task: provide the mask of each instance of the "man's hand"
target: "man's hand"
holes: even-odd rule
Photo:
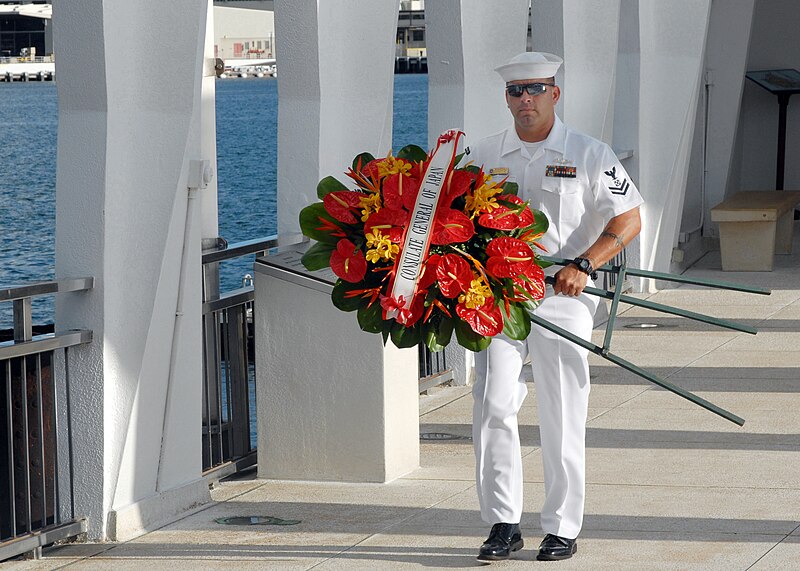
[[[588,275],[583,272],[575,265],[570,263],[555,274],[555,283],[553,286],[555,294],[561,294],[569,296],[576,297],[580,295],[586,286],[588,279]]]

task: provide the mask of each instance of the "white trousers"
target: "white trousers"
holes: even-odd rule
[[[489,524],[520,522],[523,502],[523,474],[517,414],[527,394],[527,387],[520,375],[524,361],[530,351],[539,413],[541,451],[544,471],[545,501],[541,511],[541,526],[544,532],[568,538],[576,538],[582,526],[585,489],[585,426],[587,418],[589,391],[588,351],[538,326],[534,326],[526,341],[516,341],[500,335],[493,339],[489,347],[476,355],[476,380],[473,389],[473,437],[476,459],[476,480],[482,518]],[[553,294],[548,287],[548,295],[536,311],[537,315],[585,339],[590,340],[598,299],[584,294],[576,298]]]

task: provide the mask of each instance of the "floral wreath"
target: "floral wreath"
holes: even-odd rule
[[[501,332],[513,339],[526,339],[531,327],[529,315],[545,295],[544,268],[548,264],[537,257],[534,248],[544,249],[536,241],[548,230],[548,219],[517,196],[517,184],[503,180],[496,183],[482,169],[470,164],[455,168],[464,155],[455,156],[455,147],[462,132],[450,131],[439,137],[437,148],[429,155],[417,145],[406,146],[394,156],[377,159],[368,153],[358,154],[346,174],[357,186],[352,190],[330,175],[319,182],[316,193],[321,200],[304,208],[299,215],[302,233],[316,241],[304,254],[302,262],[309,271],[330,267],[338,278],[332,292],[332,302],[341,311],[356,311],[359,325],[366,332],[379,333],[402,349],[424,343],[433,351],[441,350],[450,342],[454,331],[459,344],[475,352],[486,348],[493,337]],[[410,274],[411,294],[398,296],[402,259],[402,273]],[[432,184],[438,192],[431,210],[424,210],[423,197],[431,199]],[[421,230],[427,220],[425,243],[408,234]],[[447,167],[437,171],[434,161]]]

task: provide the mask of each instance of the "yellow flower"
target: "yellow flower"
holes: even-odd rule
[[[378,163],[378,173],[381,178],[394,174],[401,173],[410,176],[408,172],[413,167],[410,163],[397,159],[390,154],[390,155]]]
[[[382,259],[380,252],[376,249],[372,249],[367,251],[365,256],[367,261],[372,263],[376,263]]]
[[[490,183],[491,179],[491,175],[484,175],[484,180],[482,184],[471,193],[473,194],[466,197],[466,209],[472,212],[471,217],[472,219],[479,213],[483,211],[490,212],[494,209],[499,207],[495,196],[503,192],[503,188]]]
[[[392,243],[388,236],[384,236],[379,229],[373,229],[373,231],[366,234],[367,246],[369,249],[366,254],[366,259],[373,263],[383,260],[394,260],[399,251],[399,245]]]
[[[493,298],[491,288],[484,281],[481,277],[476,277],[471,282],[470,287],[467,292],[460,295],[458,301],[465,304],[469,309],[474,309],[484,305],[487,298]]]
[[[382,207],[380,194],[376,192],[360,198],[360,204],[362,211],[361,221],[365,223],[371,214],[379,211]]]

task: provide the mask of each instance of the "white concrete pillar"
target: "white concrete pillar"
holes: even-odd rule
[[[169,5],[153,0],[131,3],[58,0],[54,6],[55,43],[58,47],[59,101],[56,219],[56,277],[93,275],[97,286],[90,293],[57,299],[56,314],[57,329],[86,328],[94,331],[94,342],[70,352],[69,369],[72,395],[76,483],[76,514],[89,517],[89,536],[95,539],[125,539],[208,498],[207,486],[201,479],[201,398],[202,374],[200,279],[200,221],[198,200],[189,200],[188,179],[191,161],[204,158],[201,143],[201,92],[207,4],[189,0],[173,0]],[[158,64],[168,54],[171,64],[168,73],[160,73]]]
[[[745,79],[746,67],[755,0],[742,0],[735,2],[712,2],[706,50],[705,68],[707,72],[707,117],[702,91],[699,109],[698,128],[702,129],[705,120],[708,132],[705,152],[706,162],[703,166],[702,132],[694,138],[698,142],[692,152],[698,163],[697,184],[688,186],[681,231],[689,231],[697,227],[702,215],[704,236],[715,236],[717,228],[710,220],[710,209],[725,198],[731,168]],[[706,172],[703,190],[703,171]]]
[[[639,123],[639,162],[638,185],[643,195],[641,244],[642,266],[649,269],[668,272],[673,248],[677,245],[698,97],[703,69],[705,44],[711,0],[677,0],[666,2],[643,0],[639,5],[640,62]]]
[[[565,31],[565,0],[531,0],[531,36],[532,50],[551,53],[564,56]],[[556,82],[560,85],[564,85],[565,66],[562,66],[557,73]],[[556,112],[564,119],[564,99],[562,98],[557,105]]]
[[[333,175],[343,181],[343,173],[359,152],[368,151],[377,156],[388,154],[391,146],[394,49],[399,0],[376,2],[372,0],[275,0],[277,58],[280,66],[278,132],[278,232],[282,234],[299,231],[298,214],[303,207],[317,200],[316,185],[322,177]]]
[[[205,244],[209,244],[219,236],[218,221],[218,189],[216,173],[217,168],[216,127],[216,96],[215,91],[216,75],[212,67],[215,59],[214,48],[214,12],[213,1],[207,1],[208,7],[206,19],[206,27],[204,51],[204,71],[202,80],[201,119],[201,156],[205,159],[210,161],[210,167],[214,175],[207,187],[198,197],[200,205],[201,230],[201,236]]]
[[[564,108],[563,119],[571,126],[613,146],[614,103],[619,31],[620,0],[564,0],[564,79],[563,86]]]
[[[464,145],[507,127],[512,121],[504,100],[504,81],[492,70],[526,49],[528,10],[528,0],[507,0],[498,3],[479,0],[440,0],[426,4],[426,41],[428,57],[429,83],[428,132],[430,147],[439,134],[450,128],[461,128],[466,134]]]

